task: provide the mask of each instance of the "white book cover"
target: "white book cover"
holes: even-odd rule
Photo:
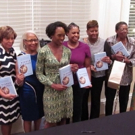
[[[17,93],[13,82],[11,76],[7,76],[5,77],[1,77],[0,80],[0,89],[6,94],[12,94],[17,95]]]
[[[94,54],[94,58],[95,62],[94,63],[94,67],[95,67],[97,71],[101,71],[109,69],[108,68],[108,63],[102,61],[102,57],[103,59],[106,55],[106,52],[102,52]]]
[[[78,80],[80,87],[81,88],[91,85],[90,79],[89,78],[88,73],[86,69],[87,68],[80,68],[82,69],[78,69],[76,73],[77,75]]]
[[[71,66],[70,65],[66,65],[68,66],[65,66],[59,69],[60,78],[61,82],[61,84],[66,85],[68,87],[72,86],[74,84],[73,75],[71,70]]]
[[[129,55],[129,53],[121,41],[117,43],[112,46],[111,47],[114,54],[118,54],[128,57]]]
[[[23,73],[25,77],[28,76],[32,75],[33,73],[32,64],[30,54],[24,54],[26,55],[21,55],[17,57],[17,61],[18,65],[19,73]]]

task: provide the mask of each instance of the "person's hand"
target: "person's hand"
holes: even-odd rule
[[[22,86],[24,79],[24,74],[17,74],[16,77],[16,82],[19,86],[20,83]]]
[[[114,60],[120,61],[124,61],[123,60],[125,57],[119,54],[116,54],[112,56]]]
[[[91,71],[97,72],[96,68],[92,65],[91,66]]]
[[[0,95],[4,98],[11,100],[13,100],[16,96],[17,95],[9,94],[5,94],[0,88]]]
[[[93,86],[91,85],[84,87],[86,89],[91,88]]]
[[[110,57],[106,56],[101,59],[103,62],[107,62],[105,63],[111,64],[112,61],[111,61]]]
[[[71,66],[71,70],[72,72],[76,72],[79,68],[78,64],[70,64]]]
[[[56,90],[58,91],[62,91],[67,89],[68,87],[64,85],[60,84],[52,84],[51,87]]]
[[[132,63],[131,62],[126,56],[123,60],[124,63],[128,64]]]

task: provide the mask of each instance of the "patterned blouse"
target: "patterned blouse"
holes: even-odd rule
[[[133,71],[132,67],[135,66],[135,40],[133,38],[129,37],[127,37],[127,41],[128,41],[126,46],[125,46],[130,55],[128,57],[129,61],[130,59],[131,65],[127,64],[126,64],[124,72],[122,77],[121,84],[121,85],[126,86],[126,85],[130,85],[131,81],[132,83],[132,77],[133,73],[132,69]],[[106,43],[105,41],[104,49],[108,56],[111,58],[111,56],[113,53],[111,49],[111,45],[112,46],[118,42],[117,39],[117,35],[114,35],[114,36],[107,38]],[[110,73],[110,70],[109,71]]]

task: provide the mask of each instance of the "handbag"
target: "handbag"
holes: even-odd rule
[[[108,81],[108,87],[115,89],[118,89],[119,86],[121,81],[124,70],[126,64],[122,62],[117,61],[115,60],[113,64],[113,67],[112,67],[110,75]]]

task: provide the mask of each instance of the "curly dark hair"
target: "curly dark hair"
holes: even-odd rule
[[[127,23],[123,21],[119,22],[115,25],[115,30],[117,31],[120,27],[122,25],[127,25]]]
[[[78,27],[79,30],[79,26],[76,24],[72,22],[73,23],[70,23],[67,27],[68,32],[74,27]]]
[[[67,25],[65,23],[58,21],[57,22],[51,23],[46,27],[46,32],[47,36],[51,39],[51,35],[52,37],[55,33],[56,28],[61,27],[64,29],[65,33],[67,33]]]
[[[13,36],[14,34],[14,40],[17,36],[17,35],[15,31],[14,31],[12,27],[8,26],[4,26],[0,27],[0,44],[2,42],[3,38],[10,38],[12,34]]]

